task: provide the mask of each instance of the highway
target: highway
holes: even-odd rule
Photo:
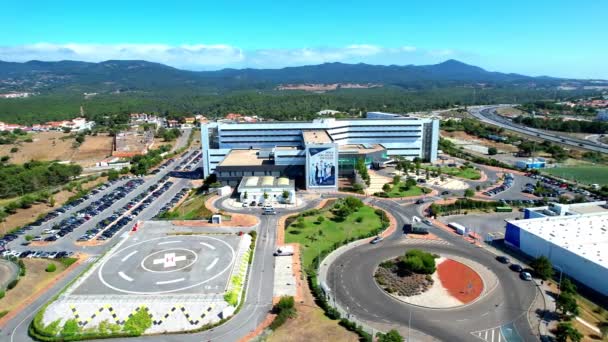
[[[495,106],[469,107],[469,113],[481,121],[493,125],[501,127],[508,130],[546,140],[556,143],[569,146],[580,149],[584,149],[597,152],[608,153],[608,147],[604,144],[594,142],[589,140],[572,138],[564,134],[531,128],[513,123],[512,121],[502,117],[497,114],[495,110],[501,106],[493,105]]]
[[[521,281],[516,273],[494,260],[494,255],[469,243],[455,235],[433,227],[430,231],[451,244],[404,243],[404,236],[400,228],[390,237],[377,245],[366,244],[352,249],[337,258],[329,267],[328,286],[335,292],[336,300],[357,319],[382,325],[391,325],[407,329],[410,323],[409,316],[412,313],[411,328],[443,341],[466,341],[475,340],[471,332],[495,329],[503,325],[512,324],[524,341],[536,341],[527,319],[527,313],[536,294],[534,283]],[[499,286],[494,290],[476,302],[466,307],[442,310],[428,309],[403,303],[389,296],[375,284],[373,277],[374,270],[381,261],[403,254],[407,248],[421,248],[432,252],[456,255],[474,260],[491,270],[499,279]],[[419,211],[420,207],[412,204],[405,206],[393,201],[385,200],[372,200],[371,203],[390,212],[396,217],[398,229],[413,216],[421,216]]]

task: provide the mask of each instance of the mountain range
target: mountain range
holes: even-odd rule
[[[488,86],[502,86],[506,85],[540,87],[555,86],[569,80],[547,77],[533,77],[519,74],[492,72],[455,60],[449,60],[435,65],[383,65],[328,63],[307,66],[289,67],[278,69],[225,69],[214,71],[193,71],[183,70],[157,63],[135,60],[111,60],[97,63],[74,61],[61,61],[55,62],[33,61],[21,63],[0,61],[0,91],[60,91],[93,92],[138,90],[145,91],[172,89],[190,89],[215,91],[245,89],[271,89],[281,84],[314,83],[370,83],[394,86],[405,88],[423,88],[439,86],[455,86],[481,83]]]

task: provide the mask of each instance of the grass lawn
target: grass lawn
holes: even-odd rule
[[[34,259],[26,259],[22,259],[26,267],[26,275],[20,278],[19,282],[15,288],[7,291],[5,297],[0,300],[0,311],[8,311],[12,310],[31,295],[48,285],[54,278],[68,267],[58,260]],[[52,263],[56,265],[56,271],[52,272],[46,272],[45,270],[49,263]]]
[[[388,197],[391,198],[395,198],[415,196],[419,196],[423,194],[423,190],[421,187],[417,186],[410,187],[409,189],[406,188],[404,182],[400,182],[395,186],[391,184],[391,189],[389,193],[388,191]]]
[[[294,220],[286,229],[285,240],[286,243],[300,243],[303,250],[302,257],[304,269],[310,267],[315,256],[324,250],[329,250],[335,243],[339,243],[349,238],[356,238],[366,236],[381,229],[381,220],[379,216],[375,214],[374,209],[367,206],[363,206],[353,213],[346,217],[344,221],[340,222],[336,222],[330,207],[323,208],[318,215],[304,216],[303,227],[298,227],[298,221]],[[316,221],[319,216],[324,217],[324,221],[320,223]]]
[[[608,166],[579,166],[577,167],[561,167],[544,169],[543,172],[562,178],[574,180],[581,183],[592,184],[608,185]]]
[[[461,178],[473,180],[477,180],[481,178],[481,172],[473,167],[460,168],[458,167],[441,167],[442,173],[448,175]],[[428,168],[432,171],[435,171],[439,168],[435,166],[431,166]],[[424,175],[424,171],[425,167],[421,168],[421,175]]]
[[[205,195],[201,194],[192,193],[188,198],[177,207],[172,210],[164,215],[163,218],[166,218],[174,220],[190,220],[209,219],[213,213],[205,206],[205,201],[212,195],[210,194]]]

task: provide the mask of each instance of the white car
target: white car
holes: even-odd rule
[[[248,203],[242,203],[242,207],[248,207],[249,206]]]

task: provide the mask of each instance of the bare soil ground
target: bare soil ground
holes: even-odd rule
[[[498,109],[497,108],[497,113],[501,115],[508,116],[514,116],[512,117],[518,116],[524,114],[521,110],[515,108],[507,107],[502,107]]]
[[[112,137],[107,135],[91,136],[87,136],[82,145],[76,148],[74,146],[74,139],[68,134],[61,132],[42,132],[31,135],[33,142],[29,143],[25,142],[9,145],[0,145],[0,155],[7,155],[11,157],[10,162],[17,164],[28,162],[32,160],[53,161],[51,160],[68,161],[72,161],[80,164],[84,167],[89,166],[109,155],[111,151],[112,143]],[[9,153],[14,146],[20,149],[15,153]]]
[[[65,190],[62,190],[55,194],[54,197],[56,202],[54,207],[51,207],[47,204],[43,203],[35,204],[31,207],[27,209],[20,209],[14,214],[7,217],[5,221],[0,227],[0,236],[13,229],[27,224],[37,219],[42,214],[44,214],[63,205],[69,198],[76,193]],[[105,177],[101,177],[94,181],[82,185],[84,189],[88,189],[102,183],[106,182],[107,178]]]
[[[23,259],[26,267],[26,275],[22,277],[17,285],[14,289],[7,291],[5,297],[0,300],[0,309],[9,311],[17,306],[28,297],[44,287],[66,268],[61,262],[53,260],[37,259]],[[45,270],[49,263],[54,263],[58,269],[54,272],[46,272]]]
[[[269,342],[282,342],[287,341],[291,342],[308,341],[338,341],[355,342],[359,340],[357,335],[347,330],[338,324],[339,321],[329,319],[324,314],[323,310],[316,305],[307,283],[304,279],[302,279],[303,289],[303,301],[296,303],[297,314],[297,318],[289,320],[274,332],[270,336],[267,340]]]
[[[84,141],[75,152],[72,158],[72,161],[77,163],[84,167],[94,166],[95,163],[111,155],[113,138],[107,135],[99,135],[97,136],[87,136]]]
[[[442,130],[440,135],[443,137],[447,137],[454,138],[462,140],[471,141],[477,141],[481,145],[488,147],[494,147],[500,150],[508,152],[516,152],[518,151],[517,147],[508,144],[500,143],[485,139],[480,138],[473,136],[461,131],[451,132],[444,131]]]

